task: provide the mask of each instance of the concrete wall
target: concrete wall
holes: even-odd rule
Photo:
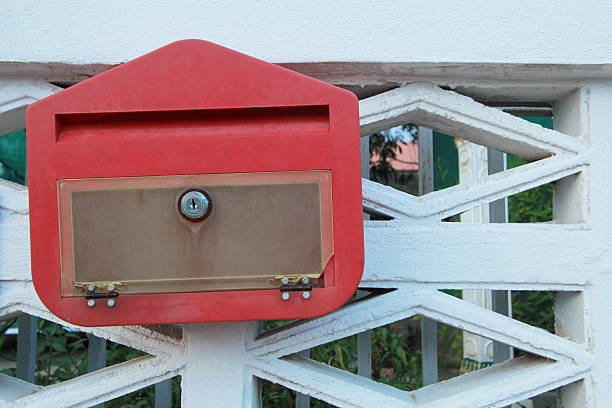
[[[2,40],[0,44],[0,61],[61,62],[82,64],[95,63],[113,64],[123,62],[178,39],[197,38],[212,41],[271,62],[326,62],[335,61],[384,62],[480,62],[503,63],[592,64],[609,63],[612,53],[610,17],[612,13],[612,3],[605,1],[535,1],[524,0],[497,2],[484,0],[460,1],[431,0],[427,1],[295,1],[268,0],[212,1],[185,0],[176,2],[137,0],[132,1],[110,0],[102,2],[86,1],[50,1],[40,0],[24,2],[6,0],[1,2]]]

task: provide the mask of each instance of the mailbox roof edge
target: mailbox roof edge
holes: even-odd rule
[[[128,62],[120,64],[104,72],[32,104],[27,110],[33,110],[40,105],[55,113],[104,112],[198,109],[232,107],[321,105],[351,99],[356,103],[357,97],[351,92],[322,81],[204,40],[189,39],[176,41]]]

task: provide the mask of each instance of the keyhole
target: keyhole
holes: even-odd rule
[[[211,210],[211,204],[209,196],[206,192],[194,189],[183,193],[179,198],[178,206],[182,216],[191,221],[197,222],[201,221],[208,216]]]

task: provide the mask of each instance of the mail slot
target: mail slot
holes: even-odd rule
[[[178,41],[106,72],[31,105],[27,112],[28,158],[32,270],[35,287],[43,303],[58,317],[84,326],[301,318],[312,317],[329,312],[344,304],[357,287],[363,268],[363,247],[358,110],[357,98],[347,91],[203,40]]]

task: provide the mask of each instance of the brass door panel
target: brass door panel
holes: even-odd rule
[[[329,171],[306,171],[298,172],[256,173],[65,180],[58,181],[63,296],[83,296],[89,284],[101,286],[112,282],[120,293],[162,293],[262,289],[278,287],[280,276],[319,278],[333,253],[331,176]],[[182,193],[192,188],[204,190],[211,198],[212,210],[207,218],[199,222],[188,221],[180,214],[177,202]]]

